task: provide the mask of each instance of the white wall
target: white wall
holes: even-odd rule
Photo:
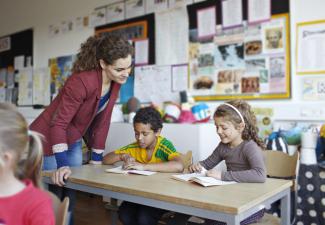
[[[111,0],[58,0],[54,1],[46,0],[9,0],[11,1],[0,0],[0,37],[32,27],[34,30],[34,67],[45,67],[48,63],[48,58],[60,56],[68,54],[75,54],[79,48],[81,43],[90,35],[93,34],[93,29],[88,28],[81,31],[75,31],[49,39],[48,32],[49,25],[57,24],[65,20],[72,19],[79,16],[84,16],[90,13],[94,8],[109,4]],[[275,107],[275,118],[288,119],[325,120],[325,106],[324,101],[307,103],[301,100],[301,81],[304,76],[297,76],[295,73],[295,65],[292,59],[291,76],[291,82],[292,98],[287,100],[259,100],[249,101],[255,106]],[[306,21],[325,19],[324,9],[325,7],[325,1],[321,0],[291,0],[290,8],[291,22],[290,20],[291,30],[291,58],[294,59],[295,53],[295,45],[296,23]],[[213,109],[221,102],[210,102],[209,104]],[[306,116],[301,115],[303,110]]]

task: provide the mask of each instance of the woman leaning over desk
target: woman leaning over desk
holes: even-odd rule
[[[132,62],[133,48],[126,39],[116,35],[108,35],[97,37],[89,37],[81,46],[80,52],[77,55],[77,59],[73,66],[72,75],[69,77],[57,96],[51,103],[30,126],[30,129],[38,132],[44,135],[43,145],[44,151],[44,157],[43,170],[55,170],[52,176],[53,183],[58,186],[52,185],[48,188],[60,197],[69,196],[71,202],[74,202],[74,194],[70,190],[61,188],[65,184],[64,179],[68,178],[71,173],[70,167],[79,166],[82,164],[82,148],[81,140],[83,137],[88,147],[92,149],[91,159],[90,164],[99,164],[101,163],[109,128],[112,111],[118,95],[121,84],[125,83],[132,69]],[[73,207],[73,203],[69,208],[70,212]]]

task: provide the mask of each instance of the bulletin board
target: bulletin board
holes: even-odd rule
[[[135,41],[139,40],[148,39],[149,43],[149,64],[155,64],[155,25],[154,14],[150,14],[138,17],[126,20],[120,22],[107,24],[99,27],[95,27],[95,35],[102,35],[108,33],[117,33],[121,34],[125,36],[130,40]]]
[[[4,51],[0,51],[0,68],[6,68],[9,66],[14,66],[14,57],[24,55],[26,60],[26,57],[30,56],[32,60],[33,54],[33,31],[32,29],[28,29],[23,31],[8,35],[9,36],[1,37],[0,39],[8,37],[8,39],[10,43],[9,45],[10,45],[9,49]]]
[[[289,0],[271,0],[271,20],[266,22],[247,25],[247,17],[248,0],[243,0],[242,4],[243,22],[243,26],[227,29],[222,29],[221,22],[222,22],[221,1],[214,1],[210,0],[188,6],[189,22],[189,90],[196,100],[225,100],[238,98],[245,99],[283,99],[290,98],[290,44],[289,11]],[[216,9],[216,34],[211,37],[202,40],[198,38],[197,19],[197,14],[198,10],[205,9],[212,6]],[[275,44],[271,41],[273,36],[277,39]]]

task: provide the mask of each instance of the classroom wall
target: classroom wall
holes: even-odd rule
[[[93,34],[93,28],[88,28],[78,31],[74,31],[51,39],[48,34],[50,24],[57,24],[65,20],[72,19],[79,16],[84,16],[90,13],[94,8],[108,4],[113,1],[107,0],[58,0],[54,1],[46,0],[31,0],[27,1],[19,0],[12,0],[10,1],[0,0],[0,33],[0,37],[30,28],[34,28],[34,67],[43,67],[47,66],[49,58],[65,55],[74,54],[78,51],[80,45],[89,35]],[[325,106],[324,101],[320,102],[305,102],[301,100],[301,83],[303,76],[296,76],[294,62],[292,59],[291,68],[291,86],[292,98],[287,100],[258,100],[250,101],[252,105],[264,107],[273,107],[275,111],[274,117],[278,119],[289,120],[295,119],[300,120],[320,120],[325,118]],[[324,0],[292,0],[290,4],[291,46],[291,58],[294,59],[295,53],[295,47],[296,23],[301,22],[314,20],[325,19],[323,11],[325,4]],[[209,102],[209,104],[213,109],[221,102]],[[35,114],[32,110],[24,109],[24,112]]]

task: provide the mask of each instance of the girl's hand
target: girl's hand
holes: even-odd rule
[[[59,186],[63,186],[65,185],[65,181],[71,174],[72,173],[69,167],[67,166],[63,166],[65,167],[61,167],[52,173],[52,175],[51,179],[53,183],[54,184]]]
[[[132,169],[137,170],[145,170],[145,164],[140,163],[136,162],[129,162],[131,163],[127,163],[123,165],[123,168],[128,170]]]
[[[214,169],[210,169],[212,170],[208,170],[206,173],[206,176],[212,177],[216,179],[221,180],[221,171],[216,170]]]
[[[203,171],[204,169],[205,168],[201,166],[200,163],[196,163],[189,166],[189,170],[191,173],[195,173],[193,172],[199,173]]]

